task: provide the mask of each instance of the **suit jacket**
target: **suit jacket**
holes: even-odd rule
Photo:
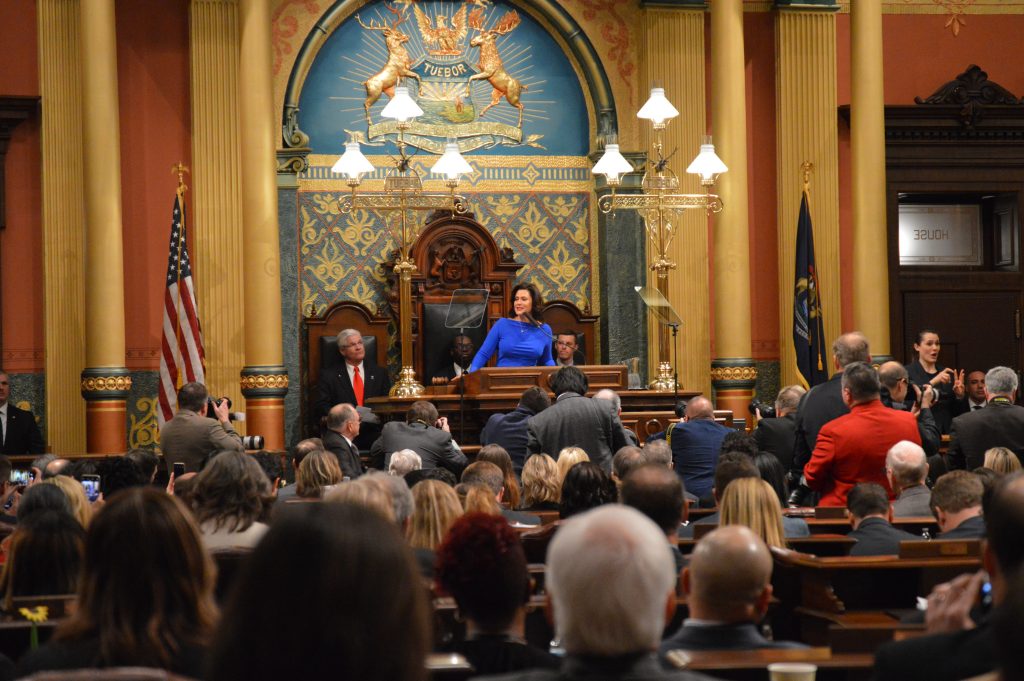
[[[386,469],[392,453],[401,449],[410,449],[419,454],[422,460],[422,469],[427,470],[440,467],[448,468],[458,477],[467,463],[467,459],[454,443],[450,433],[435,427],[429,427],[422,423],[407,423],[399,421],[392,421],[385,424],[380,437],[371,448],[371,457],[374,462],[382,462],[382,468]]]
[[[315,416],[318,420],[327,414],[331,407],[341,403],[356,405],[356,399],[344,360],[338,364],[320,371],[317,388],[318,398],[315,407]],[[391,383],[386,370],[364,359],[363,370],[364,400],[371,397],[387,396],[391,387]]]
[[[744,650],[769,648],[774,649],[801,649],[809,647],[799,642],[774,641],[764,637],[752,622],[708,626],[683,625],[676,633],[663,641],[659,648],[659,656],[664,657],[669,651],[678,649],[700,651],[723,650]]]
[[[3,445],[0,451],[5,455],[9,456],[31,454],[41,454],[45,452],[45,444],[42,437],[32,412],[20,409],[8,402],[7,409],[7,426],[3,436]]]
[[[850,413],[824,425],[821,429],[811,459],[803,469],[808,487],[821,493],[820,506],[845,506],[848,491],[858,482],[875,482],[890,490],[885,473],[885,459],[889,448],[898,441],[905,440],[920,444],[920,438],[916,419],[913,415],[885,407],[878,399],[855,405]]]
[[[991,447],[1002,446],[1010,449],[1024,462],[1024,408],[996,398],[999,401],[992,401],[982,409],[965,413],[952,420],[951,439],[948,457],[950,468],[971,470],[983,465],[985,451]]]
[[[871,517],[863,519],[857,529],[849,532],[846,536],[857,541],[850,551],[851,556],[898,555],[900,541],[922,540],[922,538],[894,527],[884,518]]]
[[[325,429],[322,434],[325,449],[335,455],[344,476],[355,479],[364,473],[358,450],[349,444],[342,435],[332,430]]]
[[[701,497],[712,492],[713,477],[722,441],[731,429],[717,423],[712,419],[697,419],[676,424],[665,434],[671,446],[676,473],[683,479],[686,491]]]
[[[902,490],[892,505],[894,517],[908,517],[931,516],[932,512],[930,505],[931,490],[924,484]]]
[[[884,644],[876,650],[874,673],[875,681],[954,681],[968,678],[991,672],[997,664],[997,659],[991,625],[985,620],[977,628],[956,632],[927,635]]]
[[[754,438],[758,445],[759,450],[773,454],[782,463],[786,470],[790,470],[792,466],[796,435],[796,413],[791,413],[781,418],[766,418],[761,420],[754,431]]]
[[[986,526],[983,516],[974,516],[965,520],[958,526],[946,532],[941,533],[937,538],[942,540],[949,539],[984,539],[986,535]]]
[[[517,474],[521,474],[525,461],[529,454],[527,424],[528,419],[534,415],[533,411],[520,405],[513,411],[506,414],[493,414],[488,420],[480,436],[481,445],[496,444],[506,449],[512,460],[514,468]],[[556,451],[552,456],[558,456]]]
[[[173,418],[164,425],[160,432],[160,443],[169,474],[173,469],[173,463],[184,462],[186,472],[197,472],[206,458],[221,450],[230,450],[243,451],[241,439],[229,423],[225,424],[192,411],[183,409],[177,412]]]
[[[528,420],[527,426],[529,451],[533,453],[546,452],[555,459],[562,448],[577,445],[587,453],[591,461],[599,465],[610,474],[612,470],[612,459],[614,452],[627,444],[627,437],[610,401],[587,398],[576,393],[562,393],[551,406]]]
[[[842,400],[841,383],[842,372],[838,372],[827,382],[815,386],[801,397],[796,415],[796,438],[794,442],[793,471],[802,472],[814,449],[820,429],[827,423],[850,412]]]

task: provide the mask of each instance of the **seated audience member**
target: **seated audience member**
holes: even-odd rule
[[[298,469],[296,476],[296,497],[302,499],[318,499],[322,498],[326,488],[336,485],[342,481],[342,473],[335,456],[323,450],[314,450],[304,457]]]
[[[543,670],[500,677],[506,681],[552,681],[564,679],[587,679],[645,681],[663,678],[685,681],[695,681],[708,678],[695,673],[661,671],[656,652],[666,623],[671,616],[676,602],[675,586],[677,577],[671,556],[665,551],[665,536],[658,526],[636,509],[617,504],[610,504],[579,515],[562,525],[551,541],[547,556],[545,587],[549,595],[555,627],[566,655],[559,670]]]
[[[645,464],[646,460],[642,449],[636,446],[629,445],[618,450],[612,460],[612,473],[613,479],[618,485],[622,482],[630,471]]]
[[[779,499],[780,507],[786,507],[789,495],[786,480],[786,469],[778,458],[765,452],[759,452],[751,458],[757,468],[762,479],[769,484]]]
[[[27,487],[14,484],[11,480],[13,465],[7,456],[0,454],[0,527],[12,525],[16,523],[17,508],[22,492]],[[38,474],[33,471],[33,475],[39,480]]]
[[[759,451],[756,439],[750,434],[742,430],[730,429],[722,440],[719,451],[719,455],[732,452],[744,454],[752,459]]]
[[[853,529],[846,535],[857,542],[850,550],[850,556],[898,555],[901,541],[921,540],[921,538],[892,526],[890,522],[890,511],[888,494],[883,487],[875,483],[859,483],[850,490],[847,497],[847,506],[850,522]]]
[[[482,445],[495,444],[503,446],[512,458],[514,468],[519,475],[528,456],[527,443],[528,439],[527,420],[550,406],[550,398],[542,388],[534,386],[524,390],[515,411],[505,414],[491,414],[479,438]]]
[[[284,451],[276,451],[260,450],[250,455],[263,471],[270,483],[271,487],[271,493],[275,501],[279,490],[284,483],[285,477],[285,473],[283,461],[287,453]]]
[[[433,379],[442,379],[447,382],[459,377],[467,371],[477,350],[471,337],[464,335],[456,335],[452,340],[449,350],[450,361],[438,369],[429,382],[434,383]]]
[[[1020,623],[1024,618],[1024,572],[1018,571],[1012,578],[1007,589],[1007,598],[993,616],[993,636],[1000,681],[1024,681],[1024,652],[1020,644]]]
[[[18,506],[17,513],[18,523],[23,522],[33,514],[37,512],[49,510],[57,510],[74,515],[70,502],[65,494],[58,486],[50,484],[38,484],[27,487]]]
[[[609,388],[605,388],[597,391],[593,396],[593,399],[598,399],[605,400],[611,403],[615,414],[621,420],[622,408],[621,399],[617,392]],[[623,425],[623,430],[627,439],[627,445],[635,446],[639,447],[639,439],[636,433]]]
[[[734,525],[716,529],[698,542],[682,575],[682,587],[686,596],[690,615],[681,629],[662,643],[658,652],[664,659],[672,650],[742,650],[772,648],[805,648],[802,643],[773,641],[764,637],[757,627],[766,615],[772,593],[771,577],[773,564],[771,554],[763,541],[747,527]]]
[[[769,484],[760,478],[747,477],[735,480],[726,487],[720,506],[720,526],[741,525],[748,527],[769,546],[786,548],[782,519],[782,511],[774,491]]]
[[[304,504],[282,515],[253,553],[226,605],[203,680],[210,681],[281,681],[288,678],[315,681],[346,679],[365,681],[424,681],[424,660],[430,643],[429,606],[410,551],[395,526],[373,511],[355,504]],[[282,623],[307,623],[311,626],[282,626]],[[273,598],[268,598],[267,585],[273,585]]]
[[[658,439],[656,440],[649,440],[642,449],[647,463],[651,463],[663,465],[669,468],[673,468],[672,454],[671,447],[665,439]]]
[[[893,517],[930,516],[931,512],[930,502],[931,492],[926,483],[929,470],[929,466],[923,447],[908,441],[900,441],[891,447],[886,457],[886,475],[891,488],[897,497],[892,505]]]
[[[346,403],[342,403],[332,406],[324,419],[321,433],[325,449],[335,455],[343,476],[353,480],[365,473],[360,458],[359,448],[354,444],[360,433],[360,414],[353,405]]]
[[[149,481],[143,472],[134,462],[123,456],[115,456],[102,459],[96,465],[96,474],[100,476],[100,489],[104,499],[107,499],[121,490],[133,487],[149,485]]]
[[[776,418],[759,418],[753,436],[759,450],[770,454],[778,459],[786,471],[792,469],[793,453],[796,436],[796,414],[800,399],[807,392],[802,386],[792,385],[780,389],[775,401]]]
[[[436,468],[427,470],[420,469],[409,472],[403,477],[410,489],[423,480],[437,480],[452,487],[457,485],[458,481],[452,472],[443,468]]]
[[[191,497],[191,505],[202,536],[203,545],[210,551],[234,548],[253,548],[267,531],[267,525],[260,520],[273,502],[273,495],[270,483],[262,469],[249,455],[239,452],[222,452],[212,459],[197,477]]]
[[[365,477],[367,483],[376,483],[380,488],[385,490],[392,505],[392,514],[395,522],[402,530],[404,535],[408,528],[414,508],[414,502],[411,491],[404,478],[384,473],[380,471],[368,471]]]
[[[970,471],[981,481],[983,486],[982,503],[983,510],[989,502],[991,494],[1000,478],[1003,477],[992,470],[984,467],[980,467]]]
[[[320,438],[309,438],[301,441],[295,445],[291,459],[291,467],[297,481],[298,475],[298,471],[304,458],[310,453],[314,451],[324,451],[323,443]],[[297,494],[297,482],[296,483],[285,485],[278,490],[277,501],[285,501],[296,498]]]
[[[519,507],[521,499],[521,492],[512,461],[507,451],[499,445],[486,445],[481,448],[476,457],[476,461],[486,461],[494,464],[502,470],[503,476],[503,491],[502,502],[508,507],[514,509]]]
[[[433,576],[434,553],[452,525],[464,512],[454,488],[436,480],[425,480],[412,487],[413,509],[406,535],[410,547],[414,550],[421,574],[428,577]]]
[[[40,484],[53,485],[59,488],[67,499],[73,516],[83,528],[87,528],[93,516],[93,507],[87,497],[81,482],[69,477],[61,475],[44,480]]]
[[[85,539],[85,531],[78,521],[67,512],[54,510],[36,512],[19,524],[12,534],[3,571],[0,577],[0,594],[3,610],[12,613],[14,597],[71,594],[77,590]]]
[[[572,467],[567,474],[562,485],[559,508],[559,518],[563,520],[605,504],[617,502],[618,490],[610,475],[594,462],[583,462]]]
[[[230,450],[243,451],[241,438],[234,430],[229,419],[229,408],[226,401],[212,400],[214,414],[208,414],[210,399],[206,386],[197,382],[183,384],[177,395],[177,411],[174,417],[160,428],[160,443],[169,474],[173,469],[173,463],[180,462],[185,464],[186,472],[198,472],[206,458],[219,451]]]
[[[559,451],[556,461],[559,475],[559,486],[564,480],[566,475],[570,469],[578,463],[589,462],[590,458],[584,450],[578,447],[566,447]]]
[[[938,454],[941,443],[941,432],[932,407],[940,395],[928,382],[923,386],[911,385],[909,375],[905,366],[894,360],[883,364],[877,369],[881,388],[880,397],[884,406],[912,413],[917,418],[918,430],[923,449],[929,457]]]
[[[940,531],[939,539],[980,539],[985,537],[985,520],[982,513],[983,482],[975,475],[967,471],[952,471],[938,479],[932,491],[930,503]]]
[[[439,592],[454,598],[460,614],[466,621],[466,638],[452,650],[465,656],[478,675],[493,674],[536,668],[556,669],[560,660],[545,651],[528,645],[524,642],[526,607],[530,592],[530,579],[525,555],[516,532],[502,518],[484,514],[466,514],[455,521],[437,552],[436,580]]]
[[[935,588],[929,596],[926,617],[927,635],[882,645],[875,653],[874,678],[878,681],[953,681],[990,673],[996,666],[991,612],[972,617],[981,600],[981,586],[986,581],[991,582],[991,599],[997,616],[1009,597],[1012,578],[1024,568],[1024,475],[1012,474],[999,480],[986,509],[986,537],[982,557],[983,569],[973,574],[965,574]],[[1015,638],[1019,644],[1019,622],[1015,622]]]
[[[654,464],[646,464],[633,469],[622,482],[619,492],[621,503],[637,509],[657,524],[666,535],[675,564],[678,575],[686,561],[678,546],[678,530],[681,524],[686,521],[687,509],[684,497],[683,483],[674,472],[662,465]]]
[[[57,456],[53,454],[42,454],[31,461],[30,467],[37,481],[46,478],[45,471],[48,464],[57,460]]]
[[[342,482],[325,495],[324,500],[331,503],[354,504],[368,508],[375,511],[390,522],[396,522],[393,502],[388,485],[382,481],[360,477],[360,479]]]
[[[993,447],[986,451],[984,457],[983,467],[990,469],[1000,475],[1020,471],[1022,467],[1020,460],[1013,451],[1005,447]]]
[[[531,455],[527,460],[522,472],[522,488],[523,496],[520,510],[527,511],[557,511],[560,494],[559,478],[557,465],[553,459],[545,453]]]
[[[136,448],[130,450],[125,454],[125,458],[133,462],[140,470],[144,478],[148,480],[150,485],[154,483],[159,466],[160,460],[156,453],[146,449]]]
[[[411,449],[403,449],[396,452],[392,453],[388,468],[388,474],[394,476],[403,477],[409,472],[422,469],[422,461],[419,455]]]
[[[380,437],[372,445],[370,454],[376,468],[386,469],[389,463],[385,455],[403,449],[411,449],[420,455],[423,469],[430,469],[441,466],[458,475],[467,464],[467,459],[453,439],[448,426],[447,418],[439,417],[436,407],[428,401],[422,400],[413,403],[408,409],[405,422],[391,421],[385,424]]]
[[[714,473],[723,440],[733,430],[717,423],[714,418],[714,410],[710,401],[701,395],[686,402],[684,420],[675,424],[666,431],[665,438],[670,445],[676,472],[683,480],[687,490],[699,498],[710,493]]]
[[[484,484],[466,484],[460,483],[455,489],[465,513],[481,513],[496,516],[503,516],[503,508],[494,497],[492,489]]]
[[[136,487],[113,496],[97,513],[87,535],[76,610],[60,625],[50,641],[21,660],[18,671],[24,675],[44,670],[117,667],[155,667],[193,678],[201,678],[203,657],[218,613],[213,598],[214,566],[201,544],[197,526],[180,500],[150,487]]]
[[[489,489],[494,499],[501,505],[504,500],[506,476],[498,466],[487,461],[477,461],[466,468],[461,477],[461,483],[467,487],[474,485],[481,485]],[[523,525],[540,525],[540,518],[535,515],[514,510],[501,506],[501,512],[508,522]]]

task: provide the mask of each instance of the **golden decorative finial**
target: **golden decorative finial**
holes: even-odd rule
[[[185,174],[190,172],[189,168],[180,162],[172,166],[172,173],[177,175],[178,181],[177,192],[179,196],[183,196],[188,188],[183,179]]]
[[[809,185],[810,175],[813,171],[814,167],[814,164],[808,161],[806,161],[801,164],[802,177],[803,181],[803,188],[805,192],[809,190]]]

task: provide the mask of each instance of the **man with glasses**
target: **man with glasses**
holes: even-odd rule
[[[925,454],[930,457],[938,454],[941,443],[940,431],[932,413],[931,407],[937,396],[931,385],[925,385],[923,389],[915,385],[911,393],[907,370],[900,362],[890,361],[881,365],[878,370],[879,380],[883,389],[881,400],[885,406],[903,411],[909,411],[917,417],[919,433]]]

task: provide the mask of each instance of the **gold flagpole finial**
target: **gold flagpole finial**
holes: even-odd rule
[[[171,167],[172,173],[177,175],[178,180],[177,193],[180,197],[184,195],[188,188],[184,181],[184,174],[189,173],[190,172],[189,168],[180,162]]]
[[[806,193],[809,189],[810,176],[814,168],[814,164],[808,161],[804,161],[800,166],[802,174],[803,189]]]

